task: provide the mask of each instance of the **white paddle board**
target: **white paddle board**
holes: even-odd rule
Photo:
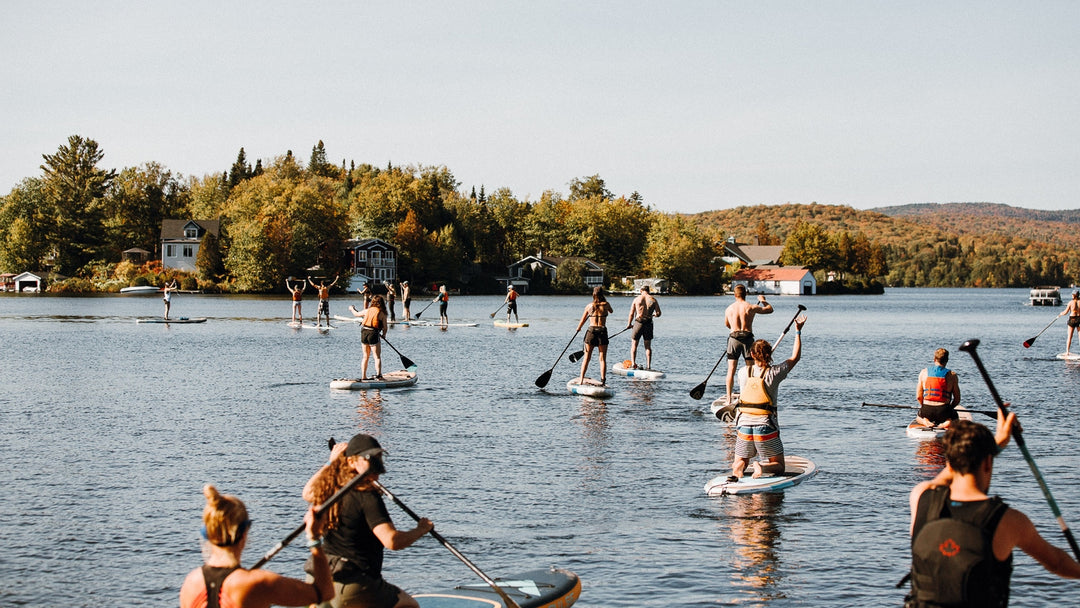
[[[325,330],[332,329],[335,327],[328,325],[318,325],[314,323],[308,323],[302,324],[298,322],[289,322],[288,325],[290,328],[297,329],[314,329]]]
[[[736,418],[736,411],[739,401],[739,394],[733,394],[730,405],[725,397],[721,397],[713,401],[710,407],[711,411],[716,418],[728,424],[733,424]]]
[[[1076,353],[1060,353],[1056,355],[1056,358],[1061,359],[1068,361],[1080,361],[1080,354]]]
[[[581,595],[581,583],[577,575],[568,570],[551,568],[547,570],[535,570],[508,577],[497,577],[492,579],[506,595],[521,608],[570,608]],[[420,593],[413,596],[422,608],[507,608],[500,595],[485,582],[469,582],[445,591],[430,593]]]
[[[919,424],[917,418],[912,420],[907,427],[906,433],[908,437],[919,439],[931,439],[938,438],[944,435],[948,427],[936,426],[929,427]],[[957,406],[956,409],[959,419],[964,420],[972,420],[972,414],[965,409],[964,406]]]
[[[606,398],[613,397],[615,392],[610,386],[602,385],[598,381],[587,377],[582,384],[578,384],[577,377],[567,382],[567,389],[571,394],[575,394],[598,398]]]
[[[373,377],[363,380],[356,378],[345,378],[335,379],[330,382],[330,388],[340,390],[358,390],[384,388],[393,388],[409,386],[416,384],[417,380],[417,373],[404,370],[384,373],[382,381]]]
[[[744,494],[779,491],[796,485],[816,475],[817,466],[807,458],[791,455],[785,455],[785,470],[783,474],[764,476],[757,478],[752,478],[752,468],[748,467],[746,473],[737,481],[728,481],[729,473],[718,476],[710,480],[704,487],[706,493],[710,496],[722,496],[732,494]]]
[[[612,370],[615,373],[624,376],[646,380],[655,380],[664,377],[665,373],[657,370],[647,369],[635,369],[625,366],[625,362],[620,362],[613,365]]]
[[[527,323],[513,323],[506,321],[497,320],[493,322],[495,327],[500,327],[513,329],[527,327],[530,325]]]
[[[181,324],[202,323],[206,322],[207,318],[195,318],[180,317],[169,319],[157,318],[144,318],[136,319],[136,323],[176,324]]]

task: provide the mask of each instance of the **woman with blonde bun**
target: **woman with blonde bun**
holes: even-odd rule
[[[204,565],[188,574],[180,590],[180,608],[262,608],[270,606],[304,606],[320,603],[333,597],[334,591],[326,557],[322,549],[323,520],[315,517],[313,507],[304,517],[314,569],[314,583],[308,583],[261,569],[249,570],[240,567],[241,555],[245,547],[251,522],[243,502],[234,496],[220,494],[213,485],[206,485],[203,491],[207,502],[203,513]]]

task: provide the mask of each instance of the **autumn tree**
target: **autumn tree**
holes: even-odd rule
[[[50,251],[47,240],[48,229],[51,224],[47,215],[49,208],[42,179],[28,178],[21,182],[6,196],[0,199],[0,271],[13,273],[41,269],[45,258]]]

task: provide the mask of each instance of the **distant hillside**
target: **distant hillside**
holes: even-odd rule
[[[946,204],[924,203],[872,209],[871,211],[898,218],[909,218],[923,224],[929,221],[942,228],[958,234],[1005,234],[1070,248],[1080,248],[1080,210],[1033,210],[992,203],[950,203]]]

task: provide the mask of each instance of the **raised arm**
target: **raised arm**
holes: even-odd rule
[[[795,321],[796,332],[793,344],[793,348],[791,357],[788,360],[789,367],[793,367],[798,363],[801,358],[801,329],[806,322],[806,316],[805,315],[798,317]]]

